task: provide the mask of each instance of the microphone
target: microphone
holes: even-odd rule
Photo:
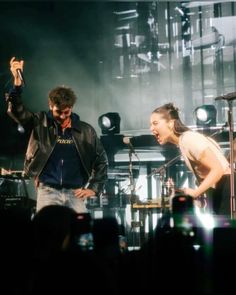
[[[123,137],[123,143],[129,146],[130,152],[132,153],[137,157],[136,151],[135,151],[134,147],[131,142],[131,138],[129,137]]]
[[[236,92],[231,92],[233,93],[229,93],[225,95],[220,96],[215,98],[216,102],[218,100],[230,100],[228,101],[236,99]]]
[[[16,69],[17,74],[22,83],[22,86],[25,86],[25,81],[22,70],[20,69]]]

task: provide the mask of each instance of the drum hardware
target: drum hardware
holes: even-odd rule
[[[100,206],[100,201],[98,196],[92,196],[86,199],[86,207],[89,209],[99,208]]]
[[[88,209],[103,208],[112,208],[116,209],[125,208],[128,203],[129,205],[130,201],[129,196],[124,194],[110,194],[102,193],[100,197],[94,196],[90,197],[87,199],[87,203],[86,205]]]
[[[146,177],[148,178],[154,175],[160,175],[162,177],[165,175],[166,169],[170,166],[175,162],[181,158],[181,155],[180,154],[178,155],[166,163],[162,165],[158,168],[153,169],[150,174],[149,173]]]
[[[131,198],[134,197],[127,194],[117,193],[119,194],[109,194],[105,193],[101,195],[101,199],[100,203],[101,207],[110,208],[114,208],[118,209],[121,208],[125,208],[126,206],[127,205],[131,203]],[[137,196],[136,197],[137,199]]]
[[[131,221],[131,228],[138,228],[142,226],[143,226],[143,225],[142,221]]]
[[[135,239],[136,241],[136,232],[135,228],[139,227],[141,230],[142,226],[140,222],[141,221],[136,221],[135,218],[135,213],[132,205],[138,198],[136,195],[136,189],[135,185],[136,185],[135,179],[136,177],[134,173],[135,171],[133,168],[133,163],[132,159],[133,153],[138,160],[140,162],[139,158],[135,152],[135,151],[131,143],[132,142],[128,142],[129,150],[128,154],[129,158],[128,170],[129,188],[130,193],[129,194],[129,199],[131,206],[130,205],[131,213],[131,228],[132,240],[132,244],[135,245],[136,244]],[[138,168],[138,172],[139,174],[139,170]]]
[[[160,202],[158,203],[151,202],[147,201],[149,202],[141,202],[132,204],[132,211],[138,213],[138,221],[135,221],[131,222],[131,228],[134,228],[133,232],[134,234],[134,230],[138,227],[139,229],[139,233],[138,231],[139,236],[139,240],[140,246],[148,239],[152,239],[153,235],[153,231],[154,227],[153,226],[153,222],[152,218],[153,214],[159,214],[163,212],[163,210],[162,206]],[[150,230],[146,231],[146,229],[146,224]],[[165,207],[168,208],[170,207],[168,203]]]
[[[162,197],[159,197],[155,199],[150,199],[142,201],[138,200],[132,204],[133,206],[133,208],[156,208],[161,208],[162,204]],[[168,207],[170,204],[170,198],[168,197],[164,197],[165,205],[166,206]]]
[[[130,173],[129,175],[130,171],[128,169],[124,168],[109,168],[108,171],[108,179],[119,181],[123,181],[127,180],[128,177],[129,179]],[[132,172],[134,178],[138,178],[139,174],[139,169],[133,167]]]
[[[166,173],[166,169],[173,164],[178,160],[181,158],[181,153],[166,163],[162,165],[158,168],[154,169],[146,176],[147,178],[151,177],[155,175],[158,175],[160,179],[161,185],[161,207],[163,211],[164,212],[166,208],[168,208],[170,207],[171,199],[174,195],[175,194],[174,189],[174,183],[172,179],[170,177],[165,183]]]
[[[167,181],[164,181],[165,176],[164,173],[163,173],[161,181],[161,199],[160,197],[162,211],[164,212],[166,208],[170,208],[172,199],[175,195],[175,189],[174,182],[172,178],[168,178]]]

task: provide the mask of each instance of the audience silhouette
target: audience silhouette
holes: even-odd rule
[[[79,214],[67,207],[55,205],[51,205],[43,208],[32,217],[30,210],[19,208],[12,208],[1,210],[0,219],[1,241],[0,245],[2,266],[3,271],[1,276],[0,283],[3,293],[18,295],[61,294],[82,293],[93,294],[101,292],[105,295],[132,294],[141,294],[152,292],[154,288],[160,293],[178,292],[185,294],[221,295],[234,293],[234,274],[229,266],[229,262],[234,264],[235,250],[235,227],[232,221],[228,225],[220,226],[206,234],[205,229],[194,222],[195,216],[183,210],[171,211],[166,211],[159,219],[152,238],[148,238],[139,248],[135,250],[127,245],[123,229],[115,217],[106,217],[93,219],[89,213]],[[181,225],[180,220],[184,221],[187,217],[190,222],[186,225]],[[205,237],[212,236],[210,240]]]

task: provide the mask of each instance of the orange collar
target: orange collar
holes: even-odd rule
[[[71,119],[69,116],[61,125],[61,127],[62,129],[71,128]]]

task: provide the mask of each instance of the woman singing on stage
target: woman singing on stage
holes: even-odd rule
[[[211,213],[223,215],[230,215],[231,210],[230,201],[230,166],[220,147],[216,141],[196,131],[193,131],[183,124],[179,116],[179,110],[171,102],[155,109],[152,113],[150,119],[150,128],[153,134],[160,145],[171,143],[179,147],[182,156],[187,166],[195,175],[198,185],[194,188],[184,188],[183,190],[184,194],[192,196],[196,201],[204,195],[206,196],[207,206]]]

